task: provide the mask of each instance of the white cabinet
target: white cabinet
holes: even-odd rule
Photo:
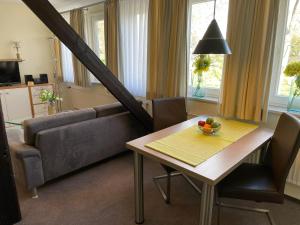
[[[24,119],[31,118],[32,114],[30,100],[28,89],[27,87],[24,87],[20,88],[16,88],[2,89],[0,92],[4,117],[6,121],[11,121],[19,119]]]

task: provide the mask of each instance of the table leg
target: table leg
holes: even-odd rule
[[[209,185],[205,183],[204,182],[202,189],[201,199],[201,203],[200,216],[199,225],[211,225],[212,217],[214,202],[214,186]]]
[[[135,220],[136,224],[142,224],[144,221],[144,202],[143,183],[143,156],[139,154],[136,152],[134,152],[134,181],[135,201]]]

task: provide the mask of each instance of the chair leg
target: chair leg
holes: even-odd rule
[[[201,194],[201,191],[195,183],[186,175],[179,172],[174,172],[163,175],[154,177],[153,180],[154,182],[161,194],[167,204],[170,204],[171,188],[171,177],[178,176],[183,176],[188,183],[200,194]],[[167,184],[166,191],[164,191],[160,183],[159,182],[160,179],[167,179]]]
[[[218,204],[217,207],[217,225],[220,225],[220,220],[221,212],[221,208]]]
[[[182,175],[180,174],[182,173],[174,172],[176,173],[171,173],[159,176],[154,177],[153,180],[156,186],[160,192],[162,196],[167,204],[170,204],[170,198],[171,182],[171,177],[176,176]],[[160,179],[167,179],[167,188],[166,193],[163,189],[160,183],[159,182]]]
[[[166,203],[169,204],[170,204],[170,198],[171,192],[170,194],[171,190],[171,176],[169,172],[167,175],[167,191],[166,196],[167,194]]]
[[[237,206],[229,204],[221,203],[217,203],[219,207],[231,208],[245,211],[249,211],[258,213],[262,213],[266,214],[266,215],[268,218],[270,224],[272,225],[276,225],[272,216],[270,212],[270,210],[264,209],[254,208],[242,206]]]
[[[183,174],[182,175],[191,186],[200,194],[201,194],[201,191],[198,187],[187,175]]]

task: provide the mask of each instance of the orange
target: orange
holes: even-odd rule
[[[204,128],[211,128],[211,125],[210,124],[206,124],[205,123]]]

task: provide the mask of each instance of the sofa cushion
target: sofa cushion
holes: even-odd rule
[[[117,102],[112,104],[103,105],[95,107],[94,108],[95,112],[96,110],[96,116],[99,117],[109,116],[114,114],[123,113],[121,112],[126,112],[127,110],[121,103]]]
[[[35,143],[35,138],[37,133],[43,130],[45,130],[70,124],[88,120],[95,119],[96,117],[96,111],[93,109],[84,109],[80,110],[64,112],[49,116],[45,117],[36,118],[24,121],[24,139],[26,144],[30,145],[34,145]]]
[[[45,182],[68,173],[80,168],[117,154],[125,150],[126,148],[125,143],[145,134],[145,131],[142,125],[128,112],[124,112],[110,116],[98,118],[82,122],[45,130],[38,133],[36,139],[36,145],[41,153]]]
[[[121,103],[117,102],[115,103],[104,105],[99,105],[101,106],[94,107],[95,112],[96,110],[96,115],[97,117],[101,117],[108,116],[120,113],[126,112],[128,111]],[[143,102],[142,101],[138,101],[142,106]]]

